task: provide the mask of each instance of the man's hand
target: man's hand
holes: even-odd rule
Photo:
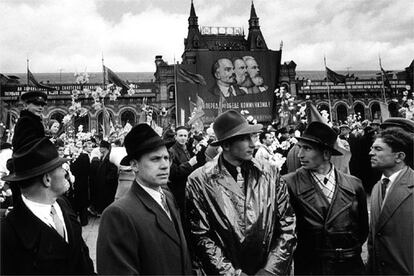
[[[196,156],[194,156],[188,161],[191,166],[193,166],[197,164],[197,160]]]

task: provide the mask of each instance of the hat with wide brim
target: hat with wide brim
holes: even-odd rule
[[[329,126],[324,123],[315,121],[316,122],[311,122],[305,130],[302,136],[296,138],[300,141],[304,141],[314,143],[324,148],[329,149],[333,155],[344,155],[334,148],[337,139],[337,135],[335,131]]]
[[[220,145],[224,141],[237,136],[249,134],[258,133],[262,131],[263,125],[259,124],[252,125],[248,123],[246,119],[238,112],[234,110],[230,110],[225,112],[218,116],[214,122],[213,127],[217,140],[211,143],[212,146],[216,146]]]
[[[55,147],[48,138],[38,138],[23,146],[17,151],[13,153],[12,159],[14,172],[6,176],[2,177],[3,181],[13,182],[25,180],[38,176],[55,169],[70,159],[60,158]]]
[[[380,125],[381,129],[385,129],[391,127],[397,127],[402,128],[402,129],[411,133],[414,133],[414,121],[405,118],[395,117],[391,117],[387,119]]]
[[[136,158],[145,153],[157,150],[160,146],[165,146],[165,142],[149,125],[145,123],[141,123],[132,128],[130,132],[126,136],[124,140],[124,144],[127,154],[121,161],[120,164],[124,166],[129,166],[132,159]]]

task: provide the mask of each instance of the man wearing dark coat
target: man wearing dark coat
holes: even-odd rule
[[[294,254],[294,275],[352,275],[363,274],[365,270],[361,255],[361,249],[368,235],[368,217],[366,197],[361,181],[355,177],[344,173],[336,169],[330,160],[332,155],[342,155],[333,147],[337,137],[336,132],[326,124],[319,122],[311,122],[298,141],[297,145],[299,149],[298,154],[302,167],[282,177],[284,182],[288,185],[291,200],[297,219],[297,231],[298,241],[297,248]]]
[[[382,173],[381,178],[372,190],[371,201],[370,231],[368,241],[368,262],[367,267],[368,273],[376,275],[414,275],[414,270],[413,266],[414,254],[414,198],[413,194],[414,182],[414,171],[411,167],[413,166],[413,147],[414,139],[413,133],[409,133],[400,128],[400,123],[404,124],[403,120],[394,118],[397,125],[392,125],[378,134],[371,148],[370,154],[372,167],[378,170]],[[409,124],[414,125],[411,121]]]
[[[88,224],[88,217],[87,208],[89,204],[89,178],[90,162],[89,155],[83,150],[83,146],[81,140],[76,144],[78,152],[76,159],[72,161],[70,165],[70,169],[75,178],[74,187],[74,209],[77,213],[79,217],[81,225],[84,226]]]
[[[191,263],[178,209],[171,194],[164,188],[167,184],[170,166],[169,155],[164,142],[148,124],[137,124],[127,135],[124,142],[127,153],[126,157],[121,161],[121,165],[130,165],[135,174],[135,179],[127,193],[108,207],[104,212],[101,219],[97,243],[97,268],[99,274],[122,275],[191,275]]]
[[[110,143],[104,140],[100,144],[101,160],[97,169],[95,180],[95,184],[97,187],[97,203],[96,210],[99,214],[115,200],[115,196],[118,184],[118,169],[116,165],[109,160],[111,147]]]
[[[187,149],[187,145],[188,137],[189,132],[187,128],[183,126],[176,127],[175,139],[176,141],[169,151],[171,162],[169,181],[168,185],[178,204],[180,210],[184,210],[185,194],[185,187],[187,179],[191,172],[197,168],[197,160],[196,156],[190,157],[190,153]]]
[[[230,110],[220,115],[215,121],[213,127],[217,140],[212,145],[222,145],[223,151],[219,157],[214,159],[192,173],[188,178],[186,190],[187,213],[190,224],[190,234],[192,247],[196,256],[201,261],[201,267],[207,275],[289,275],[291,267],[292,254],[296,244],[295,225],[295,216],[289,201],[289,197],[286,185],[280,182],[280,175],[278,169],[267,162],[263,164],[254,159],[253,155],[255,134],[261,131],[262,125],[250,125],[242,115],[236,111]]]
[[[31,91],[25,93],[21,96],[21,100],[23,103],[24,109],[20,113],[20,117],[18,120],[14,129],[14,133],[12,143],[14,150],[16,150],[22,146],[26,144],[31,140],[35,138],[41,138],[45,136],[44,126],[42,122],[42,115],[47,98],[46,94],[40,91]]]
[[[74,213],[64,199],[60,197],[68,188],[69,184],[65,178],[66,172],[61,165],[68,160],[58,157],[58,152],[48,138],[33,139],[29,144],[25,144],[13,153],[14,173],[2,179],[11,182],[13,186],[14,208],[1,222],[1,274],[40,275],[60,275],[64,274],[77,275],[89,275],[94,274],[93,263],[89,256],[89,251],[81,235],[81,227]]]

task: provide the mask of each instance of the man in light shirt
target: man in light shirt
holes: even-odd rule
[[[412,168],[413,164],[413,133],[409,133],[399,127],[391,126],[378,134],[371,148],[370,154],[372,167],[382,172],[381,178],[372,190],[371,199],[371,225],[368,243],[368,272],[377,275],[414,275],[413,265],[414,235],[414,201],[413,194],[414,172]]]
[[[121,161],[121,165],[130,165],[135,174],[135,178],[129,191],[121,198],[110,205],[103,213],[100,223],[97,244],[97,268],[99,274],[124,275],[138,274],[149,275],[186,275],[191,274],[191,263],[178,209],[170,192],[163,188],[167,186],[170,168],[170,158],[164,142],[158,134],[148,125],[144,123],[136,125],[125,137],[124,144],[128,155]]]
[[[342,154],[334,148],[337,137],[336,132],[326,124],[319,122],[313,122],[308,125],[301,137],[298,137],[298,156],[302,167],[282,177],[288,186],[292,205],[297,216],[297,231],[298,241],[297,248],[294,254],[294,269],[295,275],[354,275],[363,274],[365,269],[361,257],[361,249],[368,235],[368,218],[366,196],[361,181],[357,178],[339,171],[333,164],[330,157]]]
[[[69,184],[66,178],[66,172],[61,165],[68,160],[60,158],[56,149],[49,139],[45,138],[31,139],[30,143],[24,144],[17,150],[13,154],[14,172],[2,179],[11,182],[13,191],[13,209],[1,223],[1,274],[46,275],[55,275],[66,274],[77,275],[94,273],[93,263],[89,256],[89,251],[81,235],[81,227],[69,205],[61,196],[68,190]]]

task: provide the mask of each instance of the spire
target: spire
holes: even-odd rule
[[[195,11],[193,3],[193,0],[191,0],[191,6],[190,13],[190,17],[197,17]]]
[[[258,16],[257,16],[253,1],[252,1],[251,5],[251,9],[249,23],[249,32],[247,40],[248,40],[249,49],[252,50],[267,50],[267,46],[260,29],[259,20]]]
[[[252,0],[251,7],[250,19],[255,18],[257,18],[257,16],[254,5],[253,1]]]
[[[190,15],[188,19],[189,24],[189,28],[192,27],[197,27],[198,29],[198,18],[195,12],[194,3],[193,5],[193,0],[191,0],[191,2]]]

